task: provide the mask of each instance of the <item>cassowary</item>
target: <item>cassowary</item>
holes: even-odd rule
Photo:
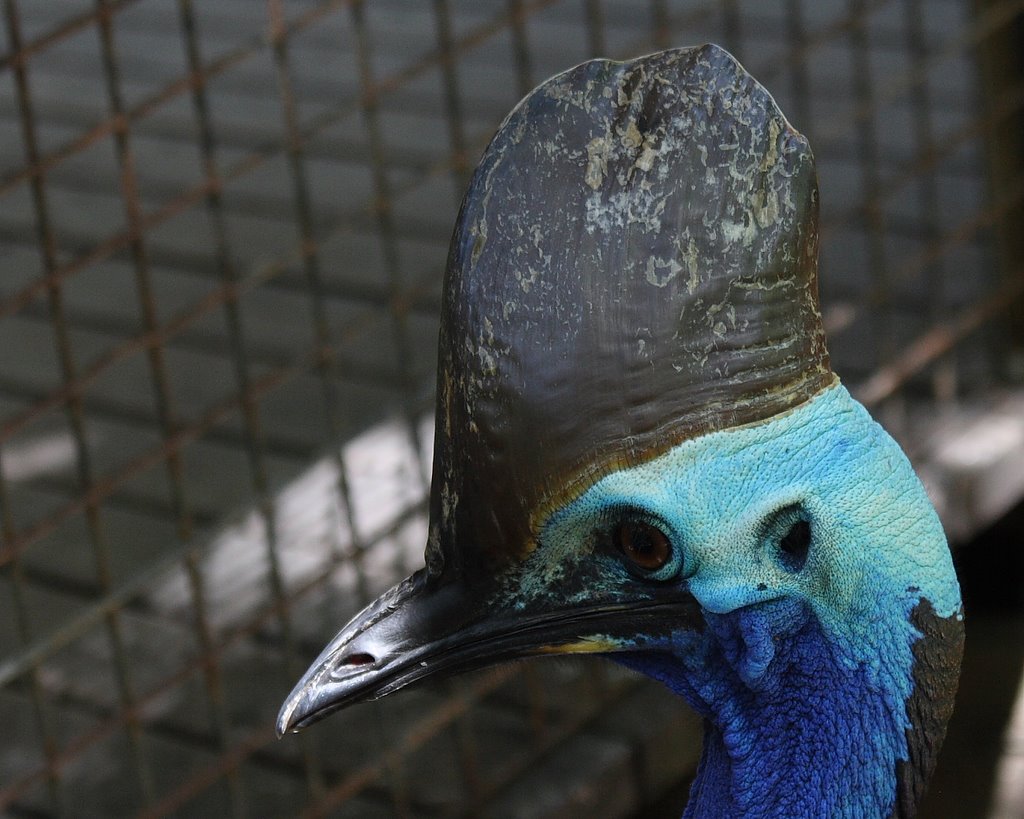
[[[371,604],[337,635],[288,697],[279,715],[279,732],[295,731],[352,702],[380,697],[418,680],[530,654],[602,653],[671,687],[704,717],[706,735],[686,817],[905,817],[913,814],[936,759],[952,706],[961,656],[963,627],[959,589],[940,522],[902,451],[849,394],[830,369],[817,298],[817,186],[811,149],[760,85],[720,47],[669,50],[628,62],[590,61],[545,82],[505,119],[476,170],[455,227],[444,287],[427,566]]]

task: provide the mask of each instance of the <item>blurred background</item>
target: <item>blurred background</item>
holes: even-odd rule
[[[3,0],[0,119],[0,814],[13,817],[106,816],[679,816],[700,745],[697,721],[672,695],[603,661],[539,661],[500,667],[350,710],[278,743],[272,727],[281,700],[333,632],[370,597],[420,565],[425,532],[439,291],[450,232],[465,183],[491,133],[516,100],[545,78],[593,56],[627,58],[664,47],[715,41],[730,49],[770,91],[817,151],[822,203],[821,295],[835,370],[905,447],[925,480],[955,547],[969,611],[965,679],[942,765],[922,816],[1023,819],[1024,803],[1024,169],[1024,0]]]

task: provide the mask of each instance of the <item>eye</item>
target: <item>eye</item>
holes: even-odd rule
[[[668,537],[657,527],[643,521],[629,519],[618,524],[613,531],[612,535],[614,547],[636,566],[646,571],[655,571],[663,567],[672,555],[672,548]]]

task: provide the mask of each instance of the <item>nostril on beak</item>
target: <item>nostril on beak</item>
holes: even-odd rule
[[[330,672],[330,678],[336,680],[344,680],[348,678],[359,669],[365,666],[372,666],[376,664],[377,660],[375,656],[369,653],[363,652],[352,652],[341,657],[336,660]]]

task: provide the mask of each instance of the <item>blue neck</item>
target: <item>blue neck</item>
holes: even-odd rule
[[[617,655],[617,660],[661,681],[686,698],[705,719],[704,750],[684,817],[695,819],[745,819],[890,816],[896,801],[898,759],[906,758],[905,704],[875,667],[845,663],[836,656],[815,618],[800,604],[778,602],[767,611],[742,610],[725,615],[708,615],[708,629],[687,644],[674,646],[672,653],[651,651]]]

